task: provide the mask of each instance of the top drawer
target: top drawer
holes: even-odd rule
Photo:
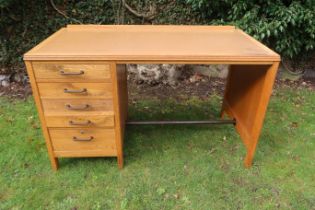
[[[90,62],[92,63],[74,62],[33,62],[34,75],[35,75],[37,82],[84,82],[82,81],[89,82],[110,82],[111,77],[110,70],[110,63],[96,63]]]

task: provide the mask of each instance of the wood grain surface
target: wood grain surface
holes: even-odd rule
[[[88,99],[86,98],[101,99],[99,98],[105,99],[112,98],[112,84],[110,83],[38,83],[40,97],[43,99],[51,98],[66,99],[77,98]],[[82,93],[73,93],[65,92],[65,88],[68,91],[82,91]],[[82,90],[86,89],[86,91]]]
[[[113,113],[113,101],[110,99],[106,100],[96,99],[42,99],[42,104],[45,116],[50,115],[79,115],[89,115],[93,113],[96,114],[109,113]],[[69,105],[74,108],[72,108],[72,109],[67,106]]]
[[[50,128],[49,131],[54,152],[59,154],[59,157],[68,152],[68,153],[80,155],[81,157],[94,155],[92,154],[96,152],[98,154],[103,153],[103,155],[115,155],[116,153],[115,133],[114,129],[98,129],[86,128],[74,129]],[[92,137],[93,139],[89,141],[74,141],[73,137],[80,139],[88,139]]]
[[[62,127],[114,127],[115,123],[114,122],[114,115],[107,114],[101,114],[97,112],[95,115],[95,113],[86,115],[82,114],[72,115],[51,115],[45,116],[47,127],[57,127],[61,128]]]
[[[59,62],[49,62],[34,62],[32,63],[35,75],[37,82],[83,82],[88,80],[90,82],[110,82],[110,73],[109,64],[102,62],[79,62],[81,61],[73,62],[65,62],[67,61]]]
[[[257,41],[247,35],[240,30],[230,26],[167,26],[145,25],[134,26],[126,25],[90,25],[78,26],[69,26],[60,30],[24,55],[24,60],[104,60],[127,61],[186,61],[222,61],[226,62],[241,61],[280,61],[280,56]]]
[[[124,161],[123,145],[124,139],[125,123],[128,117],[128,100],[126,63],[135,63],[214,64],[231,64],[222,106],[221,116],[226,114],[237,121],[235,127],[244,143],[247,151],[244,161],[246,167],[251,167],[264,119],[280,60],[280,56],[259,42],[242,31],[231,26],[161,26],[145,25],[141,26],[123,25],[116,26],[110,25],[70,25],[61,29],[28,52],[24,57],[31,83],[35,101],[39,114],[52,168],[56,170],[58,166],[58,157],[82,157],[117,156],[119,169],[123,167]],[[94,136],[90,141],[74,141],[73,136],[84,139]],[[73,121],[80,125],[71,125],[68,121]],[[79,110],[69,109],[68,104],[73,108],[79,108]],[[88,121],[93,123],[80,126]]]

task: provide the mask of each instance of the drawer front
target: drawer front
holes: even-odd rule
[[[93,156],[98,155],[111,156],[115,156],[117,153],[115,141],[115,133],[114,129],[97,129],[87,128],[83,129],[65,128],[50,128],[49,131],[54,152],[59,156]]]
[[[42,98],[59,98],[57,99],[66,98],[112,98],[112,84],[110,83],[38,83],[38,87],[41,99]]]
[[[110,65],[107,63],[93,63],[71,62],[32,62],[34,72],[37,82],[72,82],[70,81],[77,82],[83,82],[88,80],[92,81],[101,82],[109,82],[111,78],[110,69]]]
[[[98,112],[100,114],[101,112],[112,113],[113,113],[113,101],[110,99],[42,99],[42,103],[45,116],[46,115],[76,115],[81,114],[88,115],[94,112]]]
[[[81,115],[61,116],[46,116],[45,119],[47,127],[109,127],[113,128],[114,126],[114,116],[112,115],[100,115],[98,114],[94,115],[88,114],[90,115]]]

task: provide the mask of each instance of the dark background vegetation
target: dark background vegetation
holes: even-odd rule
[[[296,59],[304,59],[315,47],[315,0],[254,0],[250,1],[244,0],[159,0],[155,1],[151,0],[146,1],[134,0],[53,0],[0,0],[1,17],[0,22],[0,73],[11,73],[24,71],[22,59],[23,54],[59,28],[68,24],[180,24],[235,25],[244,30],[266,44],[285,57]]]

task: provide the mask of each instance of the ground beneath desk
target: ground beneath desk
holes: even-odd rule
[[[193,97],[196,97],[200,99],[206,99],[213,95],[223,96],[225,85],[225,79],[214,77],[198,76],[197,79],[192,82],[189,79],[183,80],[176,85],[172,86],[167,84],[155,84],[155,85],[144,83],[140,83],[133,78],[134,77],[129,77],[128,84],[128,89],[129,99],[130,103],[140,100],[147,99],[156,99],[160,100],[171,99],[178,101],[186,100]],[[274,88],[276,89],[289,87],[295,90],[304,89],[315,90],[315,81],[311,81],[302,79],[293,80],[287,79],[283,79],[280,77],[278,77],[275,84]]]

